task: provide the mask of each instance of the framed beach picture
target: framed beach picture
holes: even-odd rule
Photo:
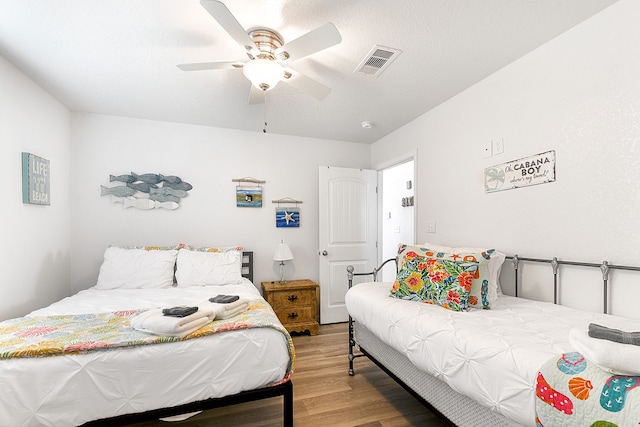
[[[50,161],[46,159],[39,157],[29,153],[22,152],[22,179],[23,203],[41,205],[50,205]]]
[[[238,186],[236,189],[236,201],[237,207],[262,207],[262,187],[242,187]]]
[[[299,208],[295,207],[296,208],[281,208],[279,206],[276,210],[276,227],[300,227],[300,213]]]

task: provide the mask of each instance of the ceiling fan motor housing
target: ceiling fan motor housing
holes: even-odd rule
[[[275,51],[284,44],[282,37],[276,32],[272,30],[264,28],[258,28],[251,30],[248,34],[253,40],[259,52],[252,52],[253,48],[249,47],[247,48],[249,57],[252,59],[257,58],[275,60]]]
[[[257,87],[263,91],[269,90],[276,86],[279,81],[284,77],[284,71],[281,65],[276,62],[275,51],[283,45],[282,37],[276,32],[272,30],[263,28],[259,28],[249,31],[249,35],[258,49],[258,53],[250,47],[247,48],[247,53],[251,60],[243,66],[243,72],[248,79]]]

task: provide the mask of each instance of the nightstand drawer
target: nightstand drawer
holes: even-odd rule
[[[312,300],[312,295],[311,291],[307,290],[305,291],[287,291],[275,292],[273,296],[273,302],[274,308],[285,307],[301,306],[306,305],[310,305]]]
[[[310,306],[304,307],[288,307],[284,308],[276,309],[276,314],[281,322],[285,324],[291,323],[311,321],[315,320],[313,317],[313,312]]]

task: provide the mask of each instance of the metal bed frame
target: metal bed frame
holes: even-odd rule
[[[194,402],[169,408],[165,408],[139,413],[129,414],[103,419],[87,422],[82,426],[91,427],[108,427],[119,426],[154,420],[165,417],[217,408],[269,398],[283,396],[283,418],[285,427],[293,427],[293,385],[291,381],[288,381],[280,385],[241,392],[240,393],[220,398],[213,398],[201,401]]]
[[[517,254],[505,257],[512,260],[515,273],[515,297],[518,297],[518,270],[521,261],[524,261],[550,264],[552,268],[554,288],[554,294],[553,303],[558,305],[558,275],[560,265],[580,266],[587,267],[598,268],[602,271],[603,285],[603,313],[608,315],[609,309],[609,304],[608,300],[609,294],[609,277],[610,271],[614,269],[634,271],[640,271],[640,267],[609,264],[609,261],[604,261],[600,264],[595,263],[568,261],[560,260],[556,257],[550,259],[546,259],[519,257]]]
[[[349,332],[348,354],[349,366],[348,374],[354,376],[354,359],[366,356],[431,411],[439,415],[448,425],[457,425],[417,391],[415,385],[420,382],[429,384],[429,389],[433,389],[432,396],[437,396],[441,393],[446,394],[450,400],[467,398],[454,392],[443,383],[439,383],[426,374],[415,380],[405,377],[405,381],[399,377],[401,373],[401,367],[397,376],[391,367],[380,361],[367,350],[359,345],[355,339],[356,333],[355,322],[349,314],[348,326]],[[616,269],[621,270],[640,271],[640,267],[610,264],[605,260],[601,264],[560,260],[556,257],[548,259],[521,257],[517,255],[505,257],[513,262],[515,281],[515,297],[518,297],[519,281],[519,268],[522,262],[530,262],[548,264],[552,267],[554,292],[553,303],[558,305],[558,276],[561,265],[597,268],[601,269],[603,284],[603,313],[609,313],[610,271]],[[477,405],[476,411],[484,411],[485,415],[480,415],[478,419],[470,421],[466,416],[472,416],[468,414],[459,415],[455,411],[451,414],[459,417],[458,421],[462,419],[474,426],[478,425],[499,426],[510,424],[504,417],[496,415],[495,419],[488,409],[484,408],[472,401],[467,401],[467,405]],[[388,263],[395,262],[396,272],[398,268],[398,258],[391,258],[384,261],[381,265],[370,272],[360,273],[355,273],[352,265],[347,267],[348,288],[352,288],[354,278],[358,276],[372,276],[373,281],[378,281],[378,275],[381,269]],[[383,344],[381,356],[387,358],[387,363],[395,357],[402,358],[400,352],[389,358],[384,352],[394,351]],[[359,353],[355,354],[354,350],[357,346]],[[364,328],[365,335],[370,333]],[[380,352],[380,348],[376,348],[376,352]],[[409,385],[413,380],[414,386]],[[402,359],[400,363],[406,363]]]
[[[353,377],[355,373],[353,363],[355,358],[366,356],[373,360],[370,356],[363,352],[359,354],[354,354],[354,348],[356,344],[354,336],[354,322],[350,314],[348,317],[349,347],[348,360],[349,358],[349,375]],[[398,265],[397,258],[389,258],[376,268],[373,268],[372,272],[360,273],[355,273],[352,265],[347,266],[348,288],[349,290],[353,285],[353,279],[357,276],[373,276],[373,282],[377,281],[378,274],[383,267],[388,263],[393,261],[395,263],[396,271],[397,273]],[[374,360],[375,363],[382,367],[378,362]],[[390,374],[385,368],[385,372],[390,375]],[[415,395],[413,391],[405,387],[409,390]]]
[[[213,398],[189,403],[173,407],[165,408],[138,413],[127,414],[88,422],[82,425],[88,427],[110,427],[116,425],[127,425],[187,413],[212,409],[269,398],[283,396],[283,426],[288,427],[293,427],[293,385],[291,380],[279,385],[244,391],[233,395],[217,398]],[[242,276],[253,282],[253,252],[244,250],[242,264]]]

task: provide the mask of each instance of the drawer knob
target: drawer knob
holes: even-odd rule
[[[288,297],[288,299],[290,302],[294,302],[298,300],[298,299],[297,295],[293,294]]]
[[[298,317],[298,314],[294,312],[288,314],[288,318],[293,320],[294,319]]]

